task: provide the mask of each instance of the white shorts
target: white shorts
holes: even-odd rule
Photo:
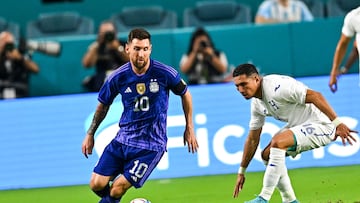
[[[310,150],[321,147],[327,145],[332,142],[335,136],[336,129],[333,124],[329,123],[318,123],[310,122],[308,123],[304,123],[300,125],[289,128],[294,134],[296,141],[296,148],[287,150],[287,154],[293,157],[294,157],[302,152]]]

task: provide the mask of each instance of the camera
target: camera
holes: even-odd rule
[[[15,48],[15,47],[14,43],[6,43],[4,47],[4,51],[6,52],[10,52],[14,50]]]
[[[59,42],[53,41],[41,41],[29,40],[25,42],[24,43],[25,49],[31,51],[35,51],[48,55],[55,56],[59,56],[61,52],[61,45]]]
[[[19,40],[18,47],[12,42],[6,43],[4,47],[4,51],[6,52],[10,52],[17,48],[18,48],[19,52],[23,54],[29,51],[32,52],[36,51],[48,55],[55,56],[59,56],[61,52],[61,45],[59,42],[53,41],[45,41],[25,40],[24,38],[20,38]]]
[[[200,44],[201,48],[205,48],[209,46],[207,42],[205,41],[201,41]]]
[[[111,31],[107,31],[109,32],[105,32],[104,37],[104,41],[106,42],[110,42],[114,40],[115,38],[115,33]]]

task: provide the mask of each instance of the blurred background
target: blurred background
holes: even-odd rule
[[[94,73],[94,69],[84,69],[81,60],[90,43],[97,39],[97,27],[105,20],[110,20],[116,25],[119,39],[126,40],[129,29],[136,27],[146,27],[152,35],[153,58],[172,66],[180,72],[179,65],[182,54],[186,52],[191,35],[195,27],[202,26],[206,27],[217,47],[226,53],[228,61],[227,73],[230,74],[233,67],[241,63],[250,62],[258,66],[262,74],[286,74],[300,79],[306,84],[322,92],[338,113],[350,127],[357,129],[360,118],[360,99],[358,69],[358,60],[354,63],[348,74],[341,77],[338,92],[333,95],[327,86],[335,48],[340,35],[345,14],[353,8],[360,6],[360,0],[303,0],[314,16],[314,21],[271,24],[256,24],[254,21],[257,10],[263,0],[210,1],[190,0],[175,1],[163,0],[25,0],[2,0],[0,10],[0,31],[9,30],[19,39],[27,40],[27,51],[31,52],[32,58],[40,67],[39,73],[30,76],[30,98],[0,100],[0,159],[4,167],[0,167],[0,189],[9,189],[87,184],[93,166],[97,160],[97,153],[87,161],[81,153],[80,147],[97,102],[97,95],[84,89],[82,82],[85,77]],[[171,107],[180,105],[180,101],[172,97],[169,112],[169,150],[151,178],[167,178],[236,173],[239,164],[248,124],[249,114],[249,103],[240,96],[230,82],[219,84],[191,86],[194,102],[195,129],[202,146],[196,156],[188,156],[181,140],[183,125],[181,110]],[[349,165],[360,165],[360,149],[359,142],[353,146],[344,148],[336,142],[330,146],[305,154],[289,163],[289,168]],[[115,135],[121,104],[111,108],[110,117],[103,123],[96,135],[100,144],[96,150],[101,151],[111,135]],[[268,138],[280,128],[282,124],[270,118],[264,131]],[[258,153],[249,171],[262,171],[263,167]],[[268,141],[265,137],[260,146],[264,147]],[[23,171],[32,171],[31,177]]]
[[[223,50],[227,55],[230,72],[232,67],[245,62],[251,62],[260,67],[262,73],[275,73],[288,74],[294,76],[308,76],[327,75],[330,71],[335,47],[340,34],[343,18],[346,12],[360,4],[358,0],[305,0],[315,19],[311,22],[302,22],[260,25],[254,23],[255,14],[262,0],[252,0],[220,1],[226,6],[220,6],[218,1],[195,1],[191,0],[175,1],[156,0],[152,1],[140,0],[104,0],[100,2],[95,0],[32,0],[24,1],[4,0],[0,9],[2,18],[7,22],[13,23],[18,26],[15,30],[16,36],[22,36],[28,40],[54,40],[62,45],[60,56],[54,57],[37,52],[33,53],[33,60],[39,64],[41,71],[30,78],[30,96],[43,96],[86,92],[81,83],[84,77],[93,73],[95,69],[84,69],[81,63],[81,58],[88,48],[89,44],[96,39],[97,28],[102,21],[111,20],[118,26],[119,38],[126,40],[128,31],[133,27],[141,26],[150,29],[153,36],[153,57],[170,65],[179,70],[179,63],[181,56],[187,49],[191,34],[196,26],[205,25],[218,49]],[[357,68],[352,68],[349,72],[358,72]],[[205,2],[216,2],[210,6]],[[356,62],[353,67],[358,67]]]

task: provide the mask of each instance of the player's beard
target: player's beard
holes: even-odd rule
[[[133,59],[133,63],[135,67],[139,70],[141,70],[147,65],[148,61],[147,59],[139,60],[138,58],[134,60]]]

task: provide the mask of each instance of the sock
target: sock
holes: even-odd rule
[[[296,198],[296,197],[293,189],[291,183],[290,179],[288,175],[287,170],[286,170],[284,174],[282,174],[279,180],[277,187],[280,192],[282,199],[283,202],[291,202],[297,199]],[[286,169],[286,166],[285,167]]]
[[[262,160],[265,166],[269,165],[268,164],[268,161],[264,160]]]
[[[271,197],[275,189],[275,188],[278,184],[281,175],[286,171],[285,162],[285,155],[286,151],[276,148],[271,148],[270,151],[270,155],[268,164],[266,168],[263,180],[263,187],[260,194],[258,195],[260,196],[266,200],[270,200]]]
[[[120,199],[116,199],[116,198],[110,196],[110,195],[106,195],[108,196],[102,197],[102,199],[98,202],[101,203],[119,203],[121,198]]]
[[[106,187],[99,191],[92,191],[95,193],[100,197],[102,197],[106,196],[110,194],[110,186],[108,185],[106,185]]]

